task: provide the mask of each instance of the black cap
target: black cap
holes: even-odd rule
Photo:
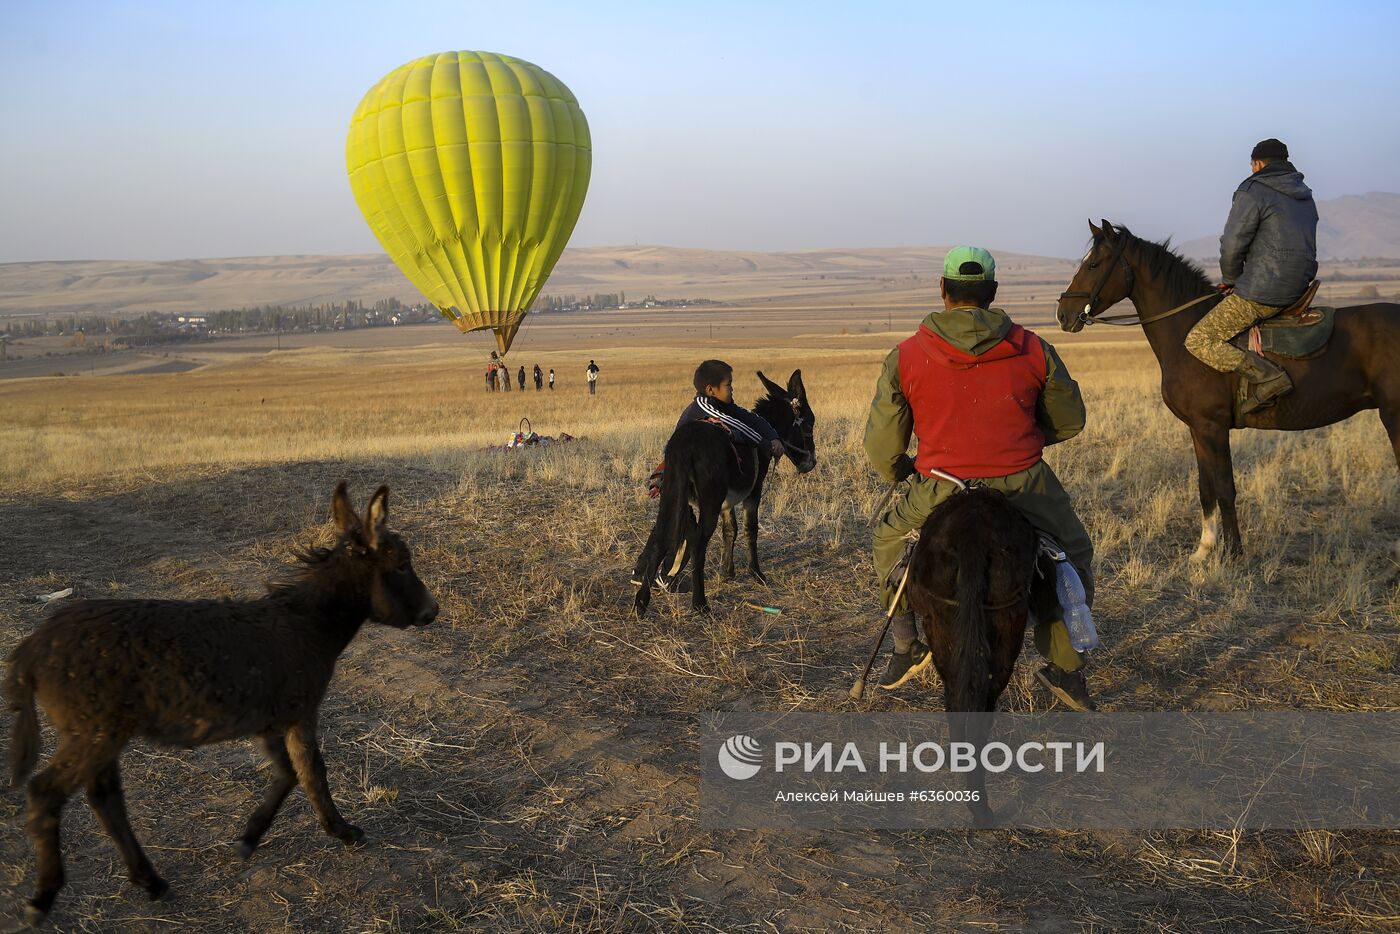
[[[1278,139],[1270,138],[1257,143],[1251,153],[1251,161],[1269,161],[1279,159],[1289,159],[1288,147]]]

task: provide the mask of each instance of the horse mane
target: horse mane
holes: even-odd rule
[[[1162,283],[1164,289],[1171,294],[1192,297],[1208,293],[1215,287],[1201,266],[1183,256],[1179,251],[1172,248],[1170,236],[1159,243],[1135,236],[1127,227],[1121,225],[1116,228],[1118,235],[1128,238],[1128,245],[1134,249],[1135,255],[1145,274]],[[1094,237],[1094,246],[1101,244],[1104,236],[1102,232]]]

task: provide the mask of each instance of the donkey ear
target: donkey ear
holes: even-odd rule
[[[794,398],[805,400],[805,388],[802,380],[801,369],[796,369],[789,378],[787,389],[788,394]]]
[[[332,500],[332,517],[336,525],[338,533],[343,536],[348,536],[362,531],[362,523],[350,502],[347,490],[347,481],[341,480],[335,489]]]
[[[776,397],[786,392],[783,388],[771,380],[761,371],[757,371],[757,375],[761,382],[768,391],[770,395]]]
[[[368,530],[367,543],[370,549],[377,548],[380,538],[387,528],[388,500],[389,489],[387,485],[382,485],[373,496],[367,508],[364,523]]]

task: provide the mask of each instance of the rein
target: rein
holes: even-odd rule
[[[989,611],[997,611],[1009,609],[1019,605],[1028,599],[1028,594],[1023,594],[1010,601],[995,605],[983,604],[982,608]],[[959,601],[949,598],[933,595],[934,598],[947,605],[956,607],[961,605]]]
[[[1093,310],[1103,289],[1124,256],[1128,238],[1121,231],[1105,273],[1090,292],[1078,290],[1060,293],[1060,302],[1071,298],[1086,297],[1087,301],[1078,317],[1081,326],[1102,323],[1117,326],[1144,325],[1165,319],[1219,295],[1217,291],[1198,297],[1159,314],[1144,318],[1138,313],[1107,316],[1097,316]],[[1130,263],[1125,267],[1128,283],[1126,294],[1130,295],[1135,285],[1134,267]]]
[[[1206,301],[1212,298],[1219,297],[1220,293],[1214,292],[1191,300],[1162,313],[1145,318],[1136,313],[1110,316],[1087,316],[1081,312],[1081,320],[1084,325],[1099,323],[1121,326],[1146,325],[1172,316]]]

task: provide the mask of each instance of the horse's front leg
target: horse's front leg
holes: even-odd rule
[[[1198,469],[1198,480],[1202,510],[1202,532],[1198,547],[1191,557],[1192,562],[1203,561],[1218,545],[1223,544],[1229,556],[1234,557],[1243,553],[1235,506],[1236,490],[1234,481],[1228,427],[1215,424],[1191,425],[1191,431]]]
[[[745,502],[746,524],[746,533],[749,557],[749,569],[754,578],[767,587],[769,582],[765,575],[760,571],[758,552],[758,517],[760,502],[759,496],[755,495]]]
[[[721,509],[722,535],[722,558],[721,575],[724,580],[731,580],[735,577],[734,556],[734,551],[737,534],[737,518],[733,509],[727,500]]]

